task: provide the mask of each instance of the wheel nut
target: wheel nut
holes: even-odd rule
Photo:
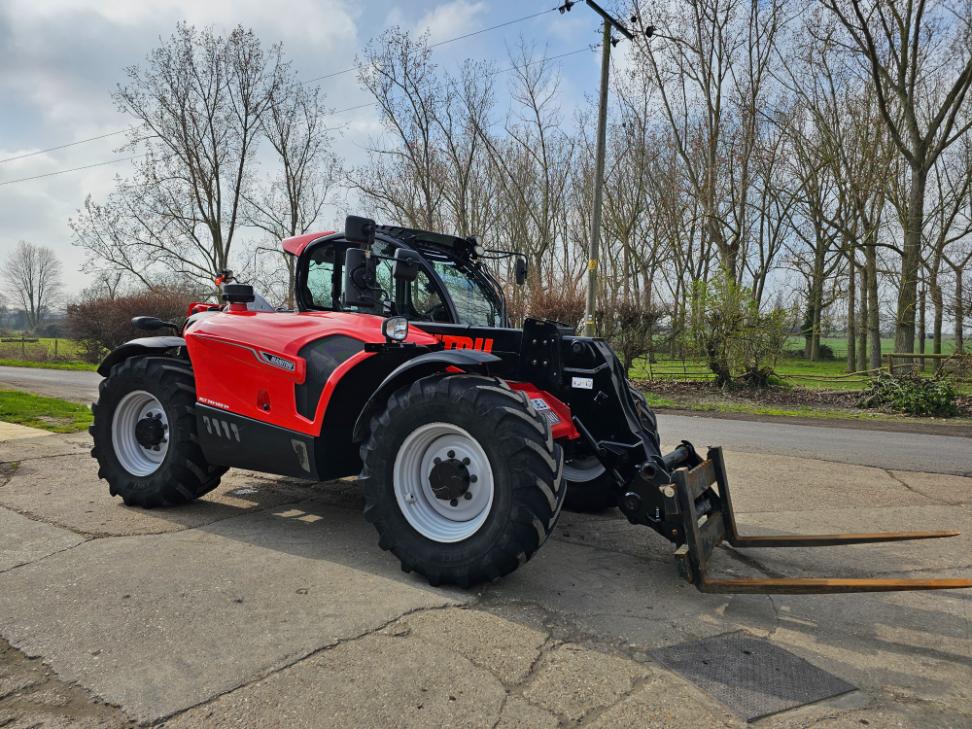
[[[471,492],[467,491],[466,491],[463,496],[465,500],[471,500],[472,496]]]
[[[441,463],[441,459],[439,457],[435,457],[434,460],[434,464],[438,465],[439,464]]]
[[[463,466],[464,465],[469,465],[471,461],[470,460],[468,457],[466,457],[462,459]]]
[[[477,482],[478,478],[475,474],[471,474],[469,478],[470,482],[473,483]]]
[[[447,454],[450,459],[454,459],[455,457],[455,451],[451,450]]]
[[[450,500],[450,506],[454,507],[458,506],[458,500],[454,498]]]

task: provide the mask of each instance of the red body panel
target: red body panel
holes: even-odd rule
[[[294,256],[299,256],[310,243],[321,238],[334,234],[335,230],[321,232],[309,233],[284,239],[281,242],[282,247],[285,252]]]
[[[573,423],[570,407],[548,392],[537,388],[533,385],[525,382],[509,381],[508,383],[512,389],[525,392],[533,404],[550,423],[554,439],[575,439],[579,437],[579,433]]]
[[[313,436],[320,434],[326,403],[342,376],[371,353],[361,352],[348,359],[333,372],[325,386],[313,420],[308,420],[297,412],[294,386],[303,383],[306,375],[306,362],[297,352],[309,342],[330,335],[342,335],[368,343],[381,343],[385,341],[381,331],[382,317],[367,314],[338,312],[273,312],[225,311],[205,318],[191,325],[185,336],[196,380],[197,399],[200,403]],[[422,345],[437,344],[433,337],[413,327],[407,341]],[[280,366],[267,362],[262,353],[280,359]]]

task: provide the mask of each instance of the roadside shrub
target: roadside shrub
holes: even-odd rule
[[[663,309],[649,307],[639,302],[627,301],[620,301],[600,312],[600,334],[607,339],[622,361],[625,371],[629,371],[635,359],[651,352],[655,325],[667,314]]]
[[[68,306],[66,324],[69,336],[77,340],[80,354],[87,362],[98,362],[110,350],[126,341],[146,334],[133,328],[130,322],[133,317],[141,315],[155,316],[164,320],[180,323],[184,317],[187,305],[193,298],[192,294],[178,289],[159,289],[126,296],[89,298]]]
[[[836,361],[837,358],[832,347],[824,343],[820,343],[818,349],[818,361]],[[787,349],[784,353],[786,357],[800,359],[806,359],[807,356],[804,347],[797,349]]]
[[[949,417],[958,413],[957,395],[951,383],[944,377],[925,378],[913,375],[895,376],[882,372],[877,377],[872,378],[868,386],[860,395],[858,405],[864,408],[886,408],[911,415]]]
[[[723,275],[709,282],[698,282],[693,289],[691,326],[686,335],[686,348],[705,359],[719,386],[728,386],[737,377],[746,384],[757,387],[765,387],[772,383],[774,367],[783,353],[788,336],[791,312],[777,307],[768,311],[761,311],[749,290],[738,284],[730,277]]]
[[[584,294],[574,286],[550,287],[537,286],[532,288],[526,307],[526,315],[534,318],[552,320],[569,327],[577,327],[584,315],[586,303]]]

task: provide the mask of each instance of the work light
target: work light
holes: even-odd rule
[[[382,332],[386,339],[397,341],[402,341],[406,339],[409,327],[408,320],[404,317],[392,317],[385,320],[382,325]]]

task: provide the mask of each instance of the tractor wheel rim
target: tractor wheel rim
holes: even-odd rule
[[[604,474],[606,470],[598,458],[594,455],[580,457],[576,457],[565,462],[563,471],[565,480],[574,483],[588,483],[598,478]]]
[[[149,476],[159,469],[167,454],[169,441],[169,426],[166,413],[160,402],[154,395],[142,390],[136,390],[125,395],[116,408],[112,422],[112,442],[115,454],[120,466],[133,476],[142,477]],[[147,445],[140,442],[138,434],[141,422],[141,431],[161,432],[161,439],[153,445]]]
[[[494,479],[490,461],[480,443],[463,428],[449,423],[433,422],[419,427],[407,436],[398,450],[393,467],[393,487],[399,508],[408,523],[422,536],[439,543],[453,543],[467,539],[478,532],[488,517],[492,507],[494,495]],[[445,461],[459,461],[470,478],[465,492],[455,498],[444,498],[436,495],[431,477],[434,469]]]

